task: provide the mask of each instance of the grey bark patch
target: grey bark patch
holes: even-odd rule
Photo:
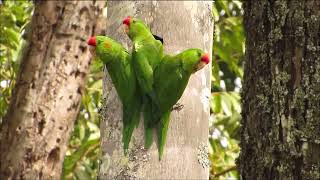
[[[144,166],[151,158],[150,159],[150,154],[143,146],[135,145],[133,146],[136,146],[131,148],[128,156],[128,160],[129,160],[124,167],[120,170],[115,179],[133,179],[131,180],[139,179],[137,174],[140,168]]]
[[[211,164],[211,161],[209,159],[208,153],[209,155],[208,149],[208,145],[202,142],[198,147],[197,156],[199,164],[204,168],[209,168]]]

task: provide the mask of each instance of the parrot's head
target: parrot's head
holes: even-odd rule
[[[126,17],[123,21],[124,26],[125,24],[124,29],[125,27],[125,33],[128,34],[129,32],[130,25],[132,20],[132,18],[133,17],[130,16]]]
[[[122,23],[124,24],[126,34],[128,35],[131,40],[134,40],[136,37],[141,36],[153,36],[148,26],[141,20],[137,18],[134,18],[130,16],[129,16],[125,18]]]
[[[93,54],[97,53],[98,54],[99,54],[101,50],[106,50],[110,51],[111,50],[113,46],[117,45],[118,43],[115,42],[115,41],[108,37],[104,36],[93,36],[89,38],[87,42],[90,47],[90,52]]]
[[[119,56],[119,51],[124,49],[122,45],[110,38],[105,36],[92,36],[94,37],[90,37],[87,42],[90,47],[89,49],[92,54],[101,59],[104,63],[108,63],[109,59],[115,59],[113,58]]]
[[[185,69],[192,73],[194,73],[199,70],[200,70],[208,64],[209,64],[210,60],[209,55],[200,49],[187,49],[179,54],[180,58],[183,60],[183,64],[184,68]]]
[[[203,54],[202,55],[200,58],[200,61],[197,66],[197,70],[199,70],[206,66],[208,63],[209,65],[210,59],[209,54],[207,53]]]

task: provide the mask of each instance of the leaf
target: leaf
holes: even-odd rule
[[[245,48],[244,43],[245,39],[243,27],[242,12],[241,8],[242,4],[240,1],[222,0],[214,1],[212,13],[215,15],[219,13],[219,18],[215,18],[215,34],[213,46],[212,81],[211,92],[212,92],[211,111],[214,115],[211,115],[212,119],[212,125],[210,128],[210,134],[216,129],[221,133],[218,139],[209,138],[209,142],[211,147],[209,156],[212,163],[210,173],[213,174],[224,170],[235,165],[235,160],[239,153],[239,148],[237,139],[239,138],[239,122],[241,118],[240,114],[241,110],[240,98],[239,93],[233,92],[235,88],[235,79],[243,77],[243,70],[242,66],[244,57]],[[219,177],[221,179],[239,179],[238,175],[236,171],[232,171]],[[225,149],[220,144],[221,139],[219,138],[226,138],[228,145]],[[226,93],[221,87],[220,81],[225,81]],[[221,10],[225,11],[224,15],[220,14]]]
[[[82,180],[87,180],[91,179],[91,177],[89,173],[88,173],[84,167],[79,166],[75,169],[75,173],[74,173],[77,178],[77,179]]]
[[[212,8],[212,13],[215,21],[216,23],[219,19],[219,13],[216,7],[214,5]]]
[[[216,94],[212,96],[211,105],[211,107],[214,113],[220,113],[222,109],[221,100],[222,102],[220,94]]]
[[[64,161],[63,172],[64,176],[72,172],[75,167],[77,164],[84,156],[90,149],[91,148],[97,148],[99,144],[99,139],[94,139],[81,144],[80,148],[73,153],[69,156],[66,156]]]

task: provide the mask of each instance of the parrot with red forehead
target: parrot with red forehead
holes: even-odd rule
[[[141,104],[141,96],[139,91],[137,82],[132,63],[132,59],[131,56],[125,48],[120,44],[114,40],[108,37],[104,36],[97,36],[93,37],[89,37],[88,44],[93,47],[94,52],[97,58],[103,62],[106,67],[120,99],[123,105],[123,139],[122,137],[124,151],[126,154],[128,149],[131,138],[134,128],[138,126],[140,118]]]
[[[126,32],[133,44],[132,55],[132,61],[143,99],[143,111],[144,115],[145,135],[145,146],[148,150],[152,143],[152,127],[156,122],[158,118],[153,114],[152,109],[156,108],[154,103],[155,95],[153,87],[154,85],[154,71],[157,67],[161,61],[163,57],[163,46],[160,40],[155,39],[155,37],[152,33],[150,29],[142,20],[128,16],[127,18],[122,21],[125,26]]]
[[[162,46],[155,38],[156,38],[142,20],[128,16],[123,22],[126,26],[126,32],[133,43],[133,50],[132,54],[134,69],[137,75],[138,81],[143,93],[147,99],[147,103],[144,103],[145,136],[146,140],[145,145],[148,150],[152,143],[152,129],[157,128],[158,142],[159,161],[162,157],[167,134],[171,111],[173,107],[181,97],[186,87],[191,75],[202,68],[209,63],[209,56],[199,49],[188,49],[176,55],[167,55],[163,57]]]
[[[204,53],[202,50],[193,48],[195,49],[188,49],[176,55],[167,55],[163,58],[161,62],[154,72],[154,89],[156,96],[156,103],[158,109],[154,109],[153,112],[159,117],[159,121],[154,125],[157,130],[158,142],[158,148],[159,158],[161,161],[166,140],[171,111],[173,107],[178,101],[181,97],[188,83],[190,76],[194,73],[201,69],[210,62],[209,55]]]

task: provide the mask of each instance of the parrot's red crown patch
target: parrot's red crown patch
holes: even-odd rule
[[[93,35],[93,37],[90,37],[88,40],[88,45],[95,46],[96,46],[96,39]]]
[[[123,24],[127,25],[128,27],[130,25],[131,17],[132,16],[129,16],[123,20]]]
[[[209,54],[205,54],[201,57],[201,61],[206,63],[207,65],[210,61],[209,56]]]

